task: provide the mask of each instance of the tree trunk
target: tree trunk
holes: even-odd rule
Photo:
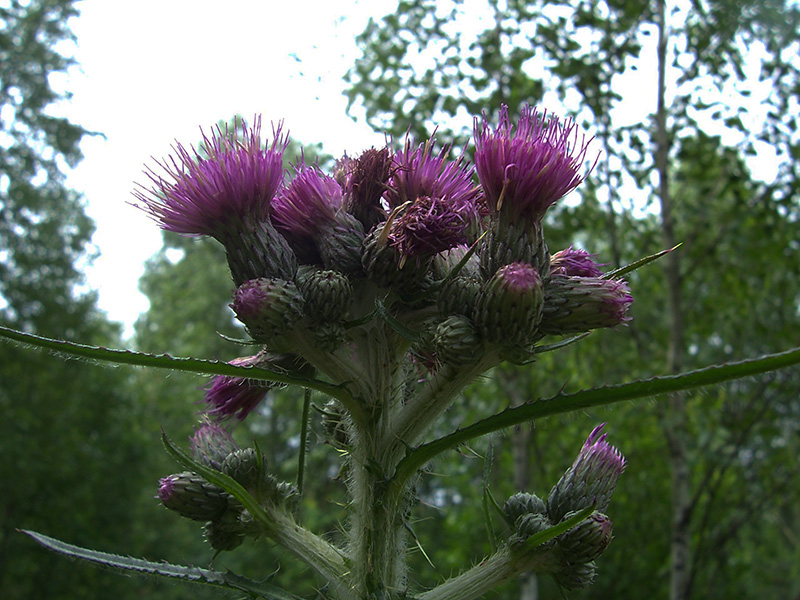
[[[672,489],[671,500],[670,583],[669,600],[684,600],[689,597],[689,579],[691,571],[691,539],[690,524],[691,502],[690,471],[686,443],[688,426],[685,395],[673,393],[668,404],[668,413],[661,416],[669,453]],[[666,82],[668,31],[666,20],[666,0],[660,0],[658,4],[658,104],[656,117],[655,148],[655,164],[659,179],[658,195],[660,203],[662,231],[665,247],[670,249],[676,245],[669,182],[669,134],[667,128]],[[669,317],[669,345],[667,357],[667,370],[671,373],[681,372],[683,360],[684,336],[684,317],[681,299],[682,285],[678,252],[672,252],[665,257],[665,272],[668,294],[667,300]]]

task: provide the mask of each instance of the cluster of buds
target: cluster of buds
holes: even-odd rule
[[[240,545],[248,535],[257,536],[260,532],[249,511],[232,495],[195,472],[184,471],[161,479],[157,496],[165,507],[188,519],[204,522],[205,538],[216,551],[232,550]],[[259,502],[276,506],[286,506],[294,495],[294,488],[286,483],[277,481],[268,473],[266,459],[251,448],[239,449],[228,430],[211,421],[204,421],[190,440],[192,453],[196,461],[230,477],[245,488]]]
[[[573,517],[582,510],[593,507],[593,512],[586,518],[564,533],[534,548],[537,553],[550,552],[554,557],[552,574],[561,586],[570,590],[582,588],[591,584],[596,574],[596,560],[606,549],[611,541],[613,526],[611,520],[604,514],[608,507],[617,482],[625,467],[625,458],[606,441],[606,433],[601,433],[604,425],[600,425],[591,432],[574,462],[544,500],[533,494],[519,493],[510,497],[504,505],[503,510],[508,521],[513,524],[514,532],[511,541],[513,545],[521,546],[529,538]]]

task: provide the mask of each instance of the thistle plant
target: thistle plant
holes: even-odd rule
[[[530,571],[552,575],[565,590],[589,586],[612,536],[611,497],[626,463],[598,425],[591,433],[569,469],[546,496],[522,489],[497,507],[507,525],[505,538],[491,557],[429,590],[420,589],[405,564],[416,484],[429,460],[461,443],[536,417],[725,380],[798,362],[797,352],[716,370],[533,401],[436,438],[437,423],[467,385],[504,362],[531,364],[538,354],[577,341],[591,330],[625,325],[633,298],[623,274],[656,258],[651,256],[625,269],[605,272],[590,252],[572,247],[550,252],[543,223],[549,208],[578,186],[591,168],[589,143],[575,123],[526,107],[515,117],[503,106],[495,123],[488,115],[475,119],[473,162],[434,141],[406,139],[401,148],[369,149],[356,158],[344,157],[329,174],[300,159],[289,174],[283,172],[282,161],[288,138],[279,124],[265,137],[260,119],[211,132],[196,149],[176,145],[174,155],[158,164],[135,192],[136,204],[166,230],[184,235],[212,237],[224,246],[234,286],[230,307],[251,338],[254,351],[228,364],[109,351],[3,331],[5,337],[94,358],[215,374],[204,390],[206,409],[186,452],[165,438],[166,447],[182,467],[160,479],[156,497],[167,509],[196,522],[215,553],[233,551],[246,540],[276,544],[313,569],[330,597],[345,600],[417,598],[421,600],[469,600]],[[331,542],[325,532],[311,532],[299,521],[297,508],[303,501],[300,482],[281,482],[257,447],[239,448],[229,429],[249,416],[274,387],[289,384],[318,392],[328,442],[340,451],[349,512],[344,543]],[[212,584],[267,598],[293,598],[290,592],[228,573],[130,559],[84,550],[31,532],[40,542],[64,553],[116,567]]]

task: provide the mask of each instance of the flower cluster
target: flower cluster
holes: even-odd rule
[[[411,344],[407,351],[433,371],[452,363],[459,366],[501,360],[528,361],[544,336],[571,334],[625,323],[632,298],[623,279],[605,278],[591,253],[570,247],[550,256],[541,222],[547,210],[582,181],[588,145],[572,120],[564,121],[526,106],[514,124],[505,105],[494,127],[487,116],[475,120],[474,168],[462,157],[451,159],[449,147],[436,150],[433,138],[418,144],[409,139],[397,153],[389,147],[368,150],[358,157],[341,159],[331,176],[301,161],[285,179],[281,159],[288,140],[277,125],[270,142],[262,147],[260,119],[251,127],[241,121],[231,130],[218,128],[194,151],[177,144],[176,156],[161,163],[165,177],[149,171],[150,188],[141,187],[135,192],[140,206],[168,230],[184,234],[211,236],[224,244],[236,286],[231,306],[254,340],[270,351],[294,354],[323,371],[344,357],[351,362],[367,361],[370,350],[364,343],[379,303]],[[228,378],[217,378],[206,392],[211,415],[243,418],[266,394],[267,388]],[[353,373],[342,369],[325,373],[337,383]]]

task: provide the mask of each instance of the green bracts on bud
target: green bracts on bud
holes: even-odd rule
[[[205,524],[203,529],[205,538],[214,549],[218,551],[229,551],[234,549],[241,545],[245,539],[245,535],[241,533],[232,532],[226,529],[216,522],[210,522]]]
[[[257,341],[267,343],[294,327],[303,315],[303,298],[295,283],[281,279],[259,278],[244,282],[234,293],[232,307],[238,320],[245,324],[251,336]]]
[[[550,254],[544,239],[541,222],[537,222],[523,225],[512,223],[501,223],[496,217],[489,225],[483,244],[480,250],[480,270],[483,280],[488,280],[502,267],[515,263],[525,263],[533,266],[543,279],[549,275]]]
[[[340,321],[344,319],[353,301],[353,288],[348,277],[338,271],[313,268],[301,270],[298,274],[297,281],[299,289],[305,301],[304,311],[313,321],[318,322]]]
[[[628,320],[627,311],[633,299],[625,282],[617,279],[605,279],[597,277],[573,277],[561,275],[553,275],[544,285],[544,308],[540,325],[540,332],[549,335],[557,335],[586,332],[594,329],[618,326]]]
[[[337,211],[334,220],[323,226],[315,242],[323,263],[326,268],[350,274],[360,273],[362,269],[361,258],[361,248],[365,235],[363,225],[353,216],[344,211]]]
[[[200,521],[212,520],[222,515],[227,508],[229,495],[222,489],[206,480],[196,473],[186,471],[160,479],[158,497],[166,508],[170,509],[187,518]]]
[[[568,590],[575,590],[587,587],[594,581],[597,573],[597,568],[595,562],[586,562],[588,563],[570,564],[560,571],[554,574],[555,579],[559,585]]]
[[[557,538],[558,545],[567,561],[573,564],[590,562],[598,558],[607,548],[612,538],[613,524],[607,516],[596,511],[580,523]],[[565,515],[563,520],[573,517],[576,513],[571,511]]]
[[[252,448],[238,449],[229,455],[222,464],[222,472],[229,476],[239,483],[249,491],[257,490],[263,481],[267,466],[266,459],[262,456],[260,462],[256,450]]]
[[[536,331],[541,317],[544,298],[541,278],[533,266],[523,263],[513,263],[500,268],[484,286],[478,297],[474,318],[476,324],[487,340],[507,347],[524,345],[530,341]]]
[[[442,286],[437,297],[437,305],[439,312],[443,315],[450,315],[454,314],[472,317],[477,301],[480,290],[480,283],[477,278],[469,277],[457,276],[445,282]]]
[[[511,523],[516,523],[520,517],[526,514],[546,514],[546,509],[544,501],[534,494],[519,492],[508,498],[503,507],[503,512]]]
[[[474,364],[483,356],[483,342],[471,321],[466,317],[459,315],[451,315],[438,324],[432,340],[437,359],[443,363],[459,366]]]

